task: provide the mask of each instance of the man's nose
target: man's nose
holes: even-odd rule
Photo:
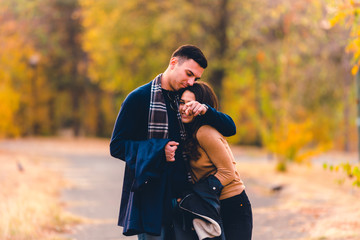
[[[188,84],[189,86],[193,86],[194,82],[195,82],[195,78],[192,78],[188,80]]]

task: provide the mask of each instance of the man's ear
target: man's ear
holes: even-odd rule
[[[178,63],[178,58],[177,57],[173,57],[170,59],[170,63],[169,64],[171,69],[174,69],[175,65]]]

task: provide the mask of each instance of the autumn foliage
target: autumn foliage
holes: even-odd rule
[[[55,135],[69,132],[75,135],[109,137],[118,111],[123,100],[132,89],[151,80],[166,68],[172,51],[181,44],[190,43],[198,45],[208,57],[209,66],[202,78],[212,84],[220,98],[222,110],[232,116],[237,126],[238,134],[230,139],[231,143],[263,146],[277,158],[280,164],[285,161],[303,161],[324,150],[334,148],[348,151],[355,148],[355,89],[354,78],[351,74],[352,63],[350,55],[344,50],[358,52],[358,39],[348,44],[348,28],[343,25],[335,25],[330,21],[337,10],[332,1],[300,0],[291,1],[274,0],[237,1],[233,0],[159,1],[131,0],[120,1],[112,0],[101,1],[93,0],[2,0],[0,4],[0,137],[36,135]],[[353,3],[353,12],[358,10]],[[339,15],[338,20],[346,19]]]

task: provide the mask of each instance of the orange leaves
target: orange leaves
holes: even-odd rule
[[[256,56],[257,61],[258,63],[262,63],[264,61],[265,57],[265,53],[262,51],[258,51],[257,55]]]

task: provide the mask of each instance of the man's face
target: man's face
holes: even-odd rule
[[[173,91],[177,91],[183,88],[185,88],[189,86],[192,86],[196,80],[200,79],[204,71],[204,69],[196,62],[192,59],[184,59],[183,61],[179,61],[178,57],[173,57],[175,58],[172,58],[170,63],[171,67],[171,77],[169,83],[170,87]]]

